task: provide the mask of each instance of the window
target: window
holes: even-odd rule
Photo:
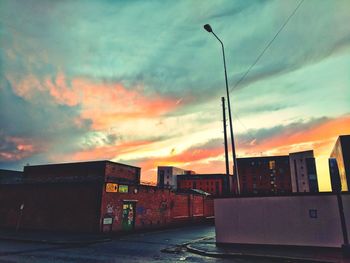
[[[275,170],[275,161],[273,160],[271,161],[269,161],[269,169],[273,170],[274,168]]]

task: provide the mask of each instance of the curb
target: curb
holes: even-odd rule
[[[206,236],[208,237],[204,237],[193,240],[179,244],[167,247],[161,250],[162,253],[168,253],[173,254],[171,253],[177,254],[184,250],[182,249],[190,250],[186,247],[189,246],[191,244],[201,242],[199,241],[209,240],[213,238],[214,237],[210,237]]]
[[[199,249],[192,246],[189,244],[185,245],[185,246],[189,252],[190,252],[204,256],[212,257],[217,258],[241,258],[262,259],[269,259],[271,260],[280,262],[281,260],[290,261],[306,262],[313,263],[333,263],[337,261],[321,260],[317,259],[305,258],[287,256],[269,255],[261,254],[239,253],[227,253],[211,252]]]
[[[28,243],[39,243],[43,244],[60,245],[87,245],[91,244],[109,242],[113,240],[111,238],[107,238],[92,240],[79,240],[73,241],[75,240],[70,241],[60,240],[56,240],[36,239],[18,238],[10,237],[0,237],[0,240],[9,241],[19,242]]]

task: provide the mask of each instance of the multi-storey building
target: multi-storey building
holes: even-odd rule
[[[162,188],[166,188],[177,189],[177,175],[181,175],[187,173],[189,173],[189,171],[177,167],[169,166],[158,166],[157,173],[157,186]]]
[[[329,169],[331,184],[331,188],[332,192],[340,192],[341,190],[341,183],[340,179],[339,170],[336,158],[329,158]]]
[[[306,151],[291,153],[289,155],[291,176],[292,192],[318,192],[318,185],[316,168],[314,155],[313,150],[308,150],[310,151]]]
[[[178,189],[196,189],[204,191],[211,194],[213,196],[221,196],[229,193],[229,183],[228,185],[229,177],[225,174],[195,174],[186,173],[186,174],[177,176]]]
[[[348,191],[349,189],[348,183],[350,179],[350,135],[341,135],[343,136],[339,136],[337,140],[331,153],[330,157],[335,159],[337,164],[339,177],[340,177],[341,187],[341,191]]]
[[[290,177],[289,160],[288,156],[271,156],[267,157],[257,157],[241,158],[237,158],[238,171],[240,182],[240,189],[242,194],[247,194],[251,193],[256,194],[260,193],[264,194],[269,193],[276,193],[291,192],[291,184]]]

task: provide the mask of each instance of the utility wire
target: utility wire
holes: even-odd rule
[[[231,90],[232,91],[242,82],[249,73],[253,67],[254,67],[264,54],[274,41],[287,24],[297,11],[301,5],[304,1],[305,0],[301,0],[297,6],[296,7],[283,24],[274,36],[269,42],[266,46],[253,63],[247,70],[244,74],[235,84]]]
[[[285,27],[291,19],[295,14],[301,5],[304,1],[305,0],[301,0],[293,11],[288,17],[274,36],[268,43],[266,46],[258,56],[255,61],[254,61],[243,75],[235,84],[230,91],[231,92],[243,81],[250,72],[254,66],[258,63],[261,58],[265,53],[267,50]],[[233,112],[233,113],[236,117],[236,118],[240,123],[246,131],[253,141],[255,139],[252,135],[248,130],[241,120],[239,119],[238,115]]]

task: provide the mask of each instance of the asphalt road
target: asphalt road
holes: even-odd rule
[[[206,257],[190,253],[178,245],[198,239],[215,235],[213,226],[202,225],[200,226],[195,226],[144,233],[134,234],[114,238],[111,242],[80,246],[54,245],[31,243],[27,243],[4,241],[0,241],[0,262],[83,262],[87,263],[98,262],[190,262],[231,262],[244,263],[253,262],[266,263],[269,261],[253,261],[250,259],[222,259]]]

